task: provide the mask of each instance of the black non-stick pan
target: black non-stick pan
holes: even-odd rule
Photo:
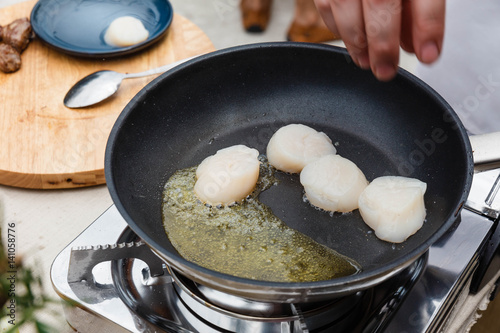
[[[178,272],[208,287],[257,300],[288,302],[307,302],[345,295],[380,283],[417,259],[456,222],[470,187],[473,169],[472,153],[466,132],[454,112],[440,96],[419,80],[403,70],[389,83],[378,82],[370,72],[357,68],[343,49],[325,45],[282,43],[244,45],[215,52],[191,61],[157,78],[134,97],[120,115],[111,133],[106,151],[105,165],[106,179],[113,201],[133,231]],[[357,261],[364,268],[360,274],[331,280],[306,283],[276,283],[239,278],[203,268],[182,258],[171,245],[163,229],[161,211],[163,185],[176,170],[196,165],[219,149],[238,144],[245,144],[265,153],[268,140],[279,127],[291,123],[301,123],[326,133],[336,145],[339,154],[355,162],[370,180],[383,175],[399,175],[417,178],[428,184],[425,200],[427,216],[424,226],[404,243],[395,245],[378,239],[364,223],[357,211],[346,215],[332,215],[319,211],[302,201],[303,192],[297,176],[280,174],[281,183],[262,193],[260,197],[285,223],[318,241]]]

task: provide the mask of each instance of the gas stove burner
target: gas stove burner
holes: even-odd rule
[[[227,301],[232,300],[235,304],[245,304],[244,308],[232,306],[228,309],[206,302],[198,287],[188,280],[174,285],[179,295],[178,309],[196,330],[198,332],[210,332],[210,327],[217,327],[216,332],[240,332],[244,333],[263,332],[317,332],[348,331],[354,327],[366,308],[368,300],[366,293],[359,293],[328,302],[308,304],[266,303],[251,301],[212,290],[211,294],[217,294],[216,302],[228,305]],[[189,293],[194,288],[194,293]]]
[[[238,314],[246,315],[259,318],[271,318],[276,319],[297,316],[299,311],[305,317],[314,312],[323,312],[323,310],[332,310],[330,315],[334,317],[345,312],[350,312],[359,302],[363,297],[364,293],[360,292],[349,296],[335,299],[328,301],[296,304],[290,303],[264,302],[256,301],[233,295],[210,288],[194,282],[182,276],[175,273],[175,280],[179,282],[177,287],[180,294],[188,294],[192,297],[203,303],[208,302],[212,306],[216,306],[223,310]]]
[[[355,326],[365,311],[371,295],[368,291],[328,302],[304,304],[270,303],[257,302],[249,300],[208,289],[172,271],[171,279],[148,277],[148,267],[138,260],[126,260],[116,266],[123,271],[116,275],[117,289],[120,297],[135,314],[167,332],[178,332],[177,327],[173,327],[172,318],[176,318],[178,325],[190,332],[233,332],[244,333],[267,332],[272,333],[297,332],[331,332],[332,327],[341,331]],[[203,294],[217,295],[217,299],[210,300]],[[228,301],[234,302],[230,306]],[[134,278],[141,275],[140,279]]]

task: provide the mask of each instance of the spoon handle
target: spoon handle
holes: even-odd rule
[[[165,72],[181,64],[197,57],[199,56],[194,56],[192,57],[186,58],[160,67],[137,73],[130,73],[124,74],[124,79],[142,77],[156,74]]]

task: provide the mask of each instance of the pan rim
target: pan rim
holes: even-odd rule
[[[150,238],[133,220],[120,200],[113,179],[112,165],[113,147],[121,126],[133,110],[134,105],[146,97],[148,92],[156,87],[159,83],[194,63],[200,63],[216,57],[220,57],[230,53],[244,52],[258,48],[302,48],[324,50],[340,53],[350,60],[348,53],[344,48],[323,44],[316,44],[289,42],[269,42],[237,46],[209,53],[187,62],[158,77],[141,90],[126,106],[117,119],[111,131],[106,148],[105,157],[105,175],[111,197],[118,210],[133,231],[140,237],[159,255],[178,271],[180,266],[196,271],[202,281],[196,281],[204,284],[200,276],[208,277],[213,276],[231,281],[231,283],[240,287],[249,286],[263,288],[262,296],[266,297],[269,290],[291,292],[299,287],[308,289],[310,294],[321,291],[326,288],[330,290],[337,290],[336,295],[350,293],[370,287],[378,283],[379,279],[392,276],[409,265],[421,256],[442,236],[456,223],[459,214],[467,198],[472,182],[473,167],[472,150],[466,131],[458,116],[444,98],[437,93],[434,89],[406,70],[399,68],[397,77],[424,91],[444,109],[450,116],[449,121],[456,125],[459,138],[464,149],[466,162],[465,178],[463,190],[457,203],[449,213],[441,227],[412,251],[407,254],[392,260],[382,266],[353,275],[329,280],[309,282],[277,282],[261,281],[237,277],[202,267],[166,250],[159,244]]]

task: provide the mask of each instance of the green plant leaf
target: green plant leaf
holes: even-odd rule
[[[36,322],[35,320],[35,326],[37,330],[38,333],[48,333],[55,332],[55,330],[50,326],[42,322],[37,320]]]

